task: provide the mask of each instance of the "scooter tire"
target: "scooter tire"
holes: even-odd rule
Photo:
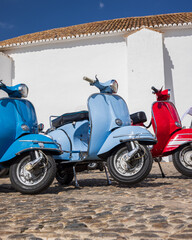
[[[107,164],[110,175],[117,181],[120,183],[124,184],[129,185],[129,186],[134,185],[140,182],[146,178],[150,172],[152,168],[152,165],[153,161],[151,153],[147,147],[148,146],[141,145],[140,146],[143,150],[144,154],[142,158],[145,158],[141,161],[143,161],[143,164],[140,170],[135,174],[128,176],[125,174],[121,174],[119,170],[118,172],[118,164],[117,166],[118,157],[122,155],[120,154],[126,154],[127,150],[127,148],[128,147],[124,146],[115,151],[107,160]]]
[[[29,154],[25,154],[25,155],[19,157],[15,163],[11,165],[9,174],[11,183],[14,188],[18,191],[24,194],[36,194],[40,193],[48,188],[52,183],[55,177],[56,171],[56,165],[55,161],[52,156],[48,155],[46,155],[46,159],[47,161],[45,166],[41,168],[37,168],[36,173],[35,171],[33,175],[31,175],[37,178],[37,175],[34,175],[39,171],[45,171],[41,174],[44,175],[38,181],[33,184],[29,180],[25,182],[25,178],[21,176],[21,171],[26,171],[24,168],[27,162],[28,162],[32,159],[31,158]],[[35,180],[35,179],[36,178],[32,179]]]
[[[185,145],[172,155],[172,157],[173,163],[175,167],[181,174],[186,176],[192,178],[192,158],[191,160],[192,152],[192,147],[189,145]]]
[[[99,165],[95,162],[91,163],[89,163],[88,166],[88,170],[96,170],[98,166]]]
[[[69,185],[72,181],[74,176],[73,171],[72,169],[60,169],[62,170],[57,170],[56,175],[56,179],[60,185]]]

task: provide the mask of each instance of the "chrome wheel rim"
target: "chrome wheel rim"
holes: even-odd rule
[[[114,160],[114,166],[116,170],[119,174],[124,176],[126,177],[130,177],[136,175],[143,167],[145,159],[145,150],[140,146],[142,149],[143,154],[139,153],[133,158],[134,159],[128,160],[128,150],[124,150],[119,154],[118,155]]]
[[[36,185],[42,181],[45,177],[47,173],[47,163],[46,163],[42,161],[41,167],[36,167],[30,171],[27,171],[26,168],[27,163],[29,163],[31,159],[30,160],[30,155],[29,157],[25,157],[24,159],[20,161],[17,167],[17,171],[16,172],[18,180],[23,184],[27,186],[32,186]]]
[[[184,150],[181,151],[179,155],[180,161],[184,167],[191,170],[192,168],[192,149],[188,146],[182,149]]]

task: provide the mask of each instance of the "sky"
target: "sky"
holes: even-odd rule
[[[0,41],[23,35],[30,33],[56,28],[80,24],[90,22],[119,18],[139,16],[155,15],[159,14],[183,12],[192,12],[192,0],[0,0]]]

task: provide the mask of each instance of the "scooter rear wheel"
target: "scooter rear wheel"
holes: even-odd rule
[[[173,163],[176,169],[182,174],[188,177],[192,177],[192,147],[190,145],[186,145],[188,146],[185,146],[178,151],[173,154]]]
[[[58,182],[62,185],[69,185],[72,181],[74,176],[73,171],[73,169],[71,168],[63,168],[65,169],[60,168],[62,169],[57,169],[56,178]]]
[[[114,179],[119,182],[125,184],[129,185],[133,185],[140,182],[145,178],[147,177],[151,170],[152,166],[152,162],[153,162],[151,154],[149,150],[146,146],[140,145],[141,151],[135,157],[130,160],[128,160],[128,151],[126,146],[124,146],[117,150],[108,158],[107,163],[109,172]]]
[[[39,193],[43,191],[49,187],[53,181],[56,173],[56,166],[55,161],[51,156],[47,155],[43,156],[45,157],[41,163],[36,166],[30,171],[26,170],[26,166],[31,160],[31,156],[28,154],[26,154],[17,159],[17,161],[13,164],[11,165],[9,175],[10,175],[10,179],[13,187],[18,191],[25,194],[35,194]]]

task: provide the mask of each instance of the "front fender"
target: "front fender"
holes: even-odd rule
[[[144,144],[151,145],[155,144],[157,142],[156,139],[146,128],[138,126],[123,126],[125,127],[121,127],[115,130],[109,135],[101,148],[98,153],[98,155],[101,155],[106,153],[110,151],[110,150],[124,142],[133,141],[137,141]]]
[[[174,151],[179,147],[182,145],[188,144],[192,142],[192,129],[182,129],[174,133],[171,137],[169,141],[165,147],[163,151],[163,155],[168,155],[166,154]]]
[[[9,160],[25,152],[29,151],[33,149],[39,149],[43,151],[48,151],[52,153],[50,154],[61,154],[62,152],[60,146],[56,143],[50,138],[44,135],[40,134],[27,134],[29,135],[25,135],[17,139],[8,149],[0,160],[0,162],[4,162]]]

